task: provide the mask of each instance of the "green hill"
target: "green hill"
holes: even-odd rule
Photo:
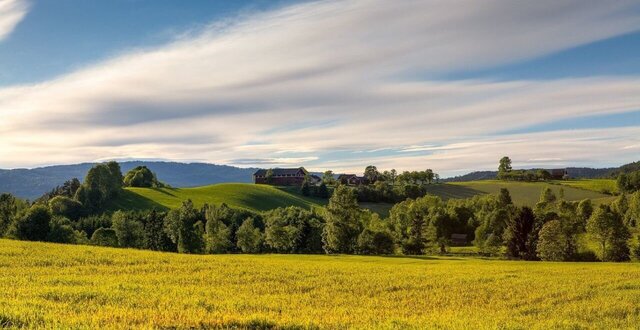
[[[192,188],[126,188],[125,192],[108,207],[112,210],[122,209],[131,210],[155,208],[159,210],[165,210],[179,207],[184,200],[191,199],[196,206],[200,207],[206,203],[211,204],[218,204],[225,203],[232,207],[247,209],[255,211],[264,211],[280,207],[295,206],[309,209],[316,206],[322,206],[323,200],[304,197],[286,188],[279,188],[270,186],[238,183],[225,183]]]
[[[541,182],[517,182],[493,180],[487,180],[483,181],[460,182],[438,185],[429,188],[430,193],[446,198],[467,198],[479,194],[494,194],[499,192],[501,188],[507,188],[511,195],[513,202],[518,205],[534,206],[539,199],[541,192],[544,188],[549,187],[558,195],[562,187],[564,191],[565,200],[574,201],[586,199],[592,199],[596,204],[613,198],[612,196],[586,188],[597,186],[587,184],[590,180],[581,180],[582,186],[576,184],[576,181],[572,181],[572,185],[558,184],[553,184]]]
[[[119,209],[132,210],[151,209],[166,210],[179,207],[184,200],[190,199],[199,207],[205,204],[218,204],[225,203],[230,206],[255,211],[264,211],[280,207],[296,206],[308,209],[325,206],[328,201],[321,199],[305,197],[299,194],[296,188],[290,187],[274,187],[270,186],[238,183],[225,183],[192,188],[127,188],[121,196],[109,206],[110,211]],[[429,193],[445,199],[456,198],[469,198],[476,195],[497,193],[503,187],[510,191],[514,204],[533,206],[538,200],[542,189],[549,186],[557,195],[563,187],[566,200],[574,201],[588,198],[598,203],[612,199],[614,197],[595,191],[605,183],[599,182],[592,183],[588,180],[574,181],[554,184],[542,183],[508,182],[495,180],[460,182],[430,185],[427,189]],[[386,217],[392,205],[385,203],[362,203],[361,206]]]

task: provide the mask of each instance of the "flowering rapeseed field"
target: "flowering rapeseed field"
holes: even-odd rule
[[[640,263],[549,263],[455,258],[280,255],[183,255],[132,250],[0,240],[0,324],[6,327],[95,329],[100,328],[292,328],[442,328],[446,329],[519,328],[637,328],[640,324]]]

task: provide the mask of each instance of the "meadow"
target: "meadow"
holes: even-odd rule
[[[0,240],[0,322],[4,327],[93,329],[100,328],[271,328],[294,329],[317,328],[359,328],[524,329],[636,328],[640,321],[640,263],[559,263],[492,260],[456,257],[383,257],[304,255],[185,255],[134,250]]]
[[[232,207],[259,212],[274,209],[279,207],[296,206],[308,209],[325,206],[328,200],[302,196],[296,187],[277,187],[262,185],[235,183],[226,183],[190,188],[125,188],[124,193],[111,203],[109,210],[147,210],[151,209],[164,210],[178,208],[184,200],[191,199],[198,208],[206,203],[218,205],[224,203]],[[562,181],[550,183],[541,182],[537,183],[490,180],[462,182],[428,185],[427,192],[445,199],[455,198],[461,199],[483,194],[494,194],[499,192],[501,188],[508,188],[515,204],[520,205],[534,206],[539,199],[540,193],[546,187],[550,187],[557,195],[561,187],[564,191],[565,198],[570,201],[575,201],[587,198],[593,200],[595,204],[610,201],[614,198],[599,191],[605,187],[611,187],[611,180],[584,180]],[[361,203],[361,207],[368,209],[383,216],[387,216],[392,204],[384,203]]]

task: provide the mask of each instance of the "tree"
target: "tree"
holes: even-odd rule
[[[587,221],[591,216],[593,212],[593,205],[590,199],[585,199],[581,201],[580,202],[577,207],[577,214],[581,221],[583,229],[587,227],[586,226]]]
[[[127,213],[123,211],[116,211],[112,216],[112,227],[116,233],[118,240],[118,244],[120,247],[135,248],[140,248],[143,246],[144,234],[144,227],[142,223],[136,219],[135,215],[131,213]]]
[[[130,187],[148,187],[146,188],[164,186],[158,182],[156,177],[154,173],[149,169],[145,166],[137,166],[129,171],[125,176],[123,180],[125,186]]]
[[[383,230],[376,230],[365,228],[358,237],[357,244],[357,251],[359,254],[376,255],[392,254],[394,251],[394,242],[393,235],[389,231]]]
[[[640,221],[640,190],[630,195],[627,212],[624,219],[626,224],[631,227],[636,227]]]
[[[273,169],[269,168],[266,172],[265,177],[265,182],[269,184],[273,183],[273,179],[274,175]]]
[[[425,180],[426,180],[428,184],[431,184],[433,182],[435,175],[432,169],[428,169],[424,172]]]
[[[310,196],[311,194],[311,188],[310,181],[308,176],[305,176],[300,189],[302,195],[305,196]]]
[[[0,194],[0,238],[4,235],[8,229],[12,221],[12,219],[18,210],[18,206],[15,197],[8,193]]]
[[[600,205],[593,213],[587,223],[587,232],[598,244],[600,248],[599,255],[600,259],[604,261],[618,261],[628,259],[629,255],[629,250],[626,242],[630,235],[628,230],[620,218],[616,216],[609,206],[605,205]]]
[[[49,232],[47,236],[47,241],[51,242],[60,243],[77,244],[82,236],[86,242],[86,234],[77,232],[73,229],[72,225],[69,219],[62,217],[53,217],[50,222],[50,228]]]
[[[155,210],[150,211],[144,219],[144,233],[143,244],[146,249],[157,251],[176,251],[176,246],[164,231],[164,223],[165,213],[159,213]]]
[[[34,205],[21,216],[16,217],[9,231],[11,236],[21,240],[38,241],[46,241],[50,228],[51,215],[47,207],[40,205]]]
[[[366,167],[364,172],[364,176],[370,183],[374,183],[378,178],[380,175],[380,174],[377,169],[377,167],[372,165],[370,165]]]
[[[53,216],[60,216],[65,217],[71,220],[77,220],[85,214],[83,205],[79,202],[69,197],[63,196],[57,196],[49,200],[48,204],[51,212]]]
[[[238,229],[236,233],[237,241],[237,246],[242,252],[247,253],[258,253],[262,244],[262,234],[259,229],[254,226],[254,220],[251,218],[247,218]]]
[[[91,168],[88,172],[83,183],[76,192],[75,199],[82,203],[84,207],[93,212],[98,212],[110,200],[116,197],[122,189],[123,181],[122,175],[118,162],[108,162],[110,163],[98,164]]]
[[[498,195],[498,199],[499,203],[503,206],[511,205],[512,203],[512,199],[508,190],[509,189],[503,188],[501,188],[499,193]]]
[[[205,242],[207,253],[226,253],[232,246],[230,238],[230,231],[228,227],[224,222],[226,211],[224,207],[218,207],[214,205],[204,208],[206,209],[205,214],[206,221]]]
[[[357,243],[357,239],[362,230],[362,226],[360,222],[361,211],[358,205],[357,199],[352,189],[346,186],[338,186],[335,190],[326,209],[326,222],[323,233],[324,250],[328,253],[354,253]]]
[[[198,223],[202,224],[201,219],[203,218],[202,213],[195,209],[191,200],[183,201],[181,208],[170,211],[165,218],[164,229],[171,240],[177,245],[177,249],[179,253],[188,253],[193,254],[198,253],[202,253],[204,249],[204,243],[202,235],[199,235],[196,229]]]
[[[398,175],[396,169],[391,169],[390,173],[389,178],[391,182],[392,186],[395,186],[396,181],[398,177]]]
[[[268,247],[280,253],[315,253],[322,252],[322,219],[314,213],[301,208],[292,206],[285,208],[278,208],[268,212],[264,215],[265,229],[265,242]]]
[[[549,187],[545,187],[547,188],[544,188],[541,194],[539,201],[539,203],[548,203],[546,204],[554,203],[557,199],[556,195],[553,192]]]
[[[99,246],[114,247],[118,247],[118,238],[115,230],[111,228],[104,228],[100,227],[93,234],[91,238],[91,244]]]
[[[533,259],[532,256],[535,256],[534,239],[533,231],[534,231],[536,221],[533,211],[528,207],[522,207],[517,214],[509,223],[505,232],[505,238],[507,245],[507,256],[514,258]]]
[[[331,185],[335,184],[335,180],[333,172],[334,171],[328,170],[324,172],[322,178],[322,182],[326,185]]]
[[[537,247],[537,255],[541,260],[550,261],[560,261],[567,260],[569,256],[565,255],[565,250],[567,243],[561,224],[559,220],[553,220],[544,224],[539,233],[539,237]]]
[[[317,193],[317,197],[322,198],[329,198],[329,191],[327,185],[323,182],[318,186]]]
[[[508,174],[512,171],[512,163],[510,158],[506,156],[500,159],[498,170],[498,178],[501,179],[506,179],[508,178]]]

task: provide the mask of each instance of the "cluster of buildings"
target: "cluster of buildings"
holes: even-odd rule
[[[297,168],[285,168],[263,169],[256,171],[253,175],[254,184],[267,184],[279,186],[298,186],[302,184],[307,176],[311,184],[319,184],[323,181],[318,175],[310,174],[304,167]],[[369,180],[364,177],[358,176],[354,174],[340,174],[337,179],[341,183],[347,185],[353,185],[370,184]]]

